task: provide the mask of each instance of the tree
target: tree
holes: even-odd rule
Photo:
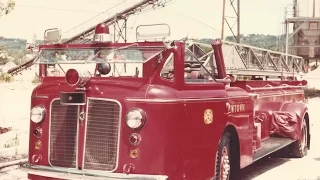
[[[6,51],[1,48],[0,49],[0,65],[5,64],[8,62],[8,56],[7,51]]]
[[[2,15],[6,15],[8,14],[14,9],[15,5],[15,1],[13,0],[0,0],[0,17],[4,16]]]

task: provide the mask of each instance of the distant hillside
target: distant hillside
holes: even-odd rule
[[[259,34],[250,34],[246,35],[241,35],[241,44],[244,44],[252,46],[266,49],[276,51],[280,51],[281,53],[282,48],[285,44],[285,35],[280,36]],[[203,39],[195,40],[202,43],[210,44],[212,41],[212,39],[204,38]],[[233,36],[229,36],[224,39],[227,41],[236,42],[235,38]],[[292,43],[293,43],[293,41],[289,42]]]
[[[15,50],[19,50],[26,49],[27,40],[26,39],[12,38],[8,38],[0,37],[0,47],[5,47],[7,49]],[[44,41],[40,40],[36,40],[36,43],[41,43]]]
[[[285,43],[285,37],[283,34],[281,37],[273,35],[255,34],[249,34],[247,35],[242,35],[241,39],[241,43],[261,48],[277,51],[280,51],[284,48],[282,48]],[[24,39],[12,38],[8,38],[0,37],[0,50],[5,50],[8,54],[9,56],[15,58],[13,59],[18,59],[25,55],[27,52],[26,46],[27,42],[28,41]],[[194,40],[203,43],[210,44],[213,40],[208,38],[202,38],[204,39],[200,39]],[[228,36],[225,40],[235,42],[235,40],[232,36]],[[1,60],[0,58],[0,64],[4,64],[9,60]],[[41,40],[37,40],[37,43],[40,44],[44,41]],[[18,60],[20,61],[15,61],[16,63],[22,61]]]
[[[26,47],[27,40],[15,38],[1,38],[0,41],[0,46],[2,46],[8,49],[14,50],[18,50],[25,49]]]

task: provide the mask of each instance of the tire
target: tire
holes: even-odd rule
[[[291,157],[294,158],[301,158],[307,155],[308,149],[307,145],[308,139],[308,132],[307,125],[305,119],[303,121],[302,127],[301,136],[299,140],[291,144]]]
[[[232,143],[232,137],[230,133],[229,132],[225,132],[219,141],[218,148],[216,153],[215,174],[214,180],[235,180],[240,168],[239,169],[239,165],[236,154],[238,152],[237,148],[230,148]],[[236,144],[238,143],[233,143]]]

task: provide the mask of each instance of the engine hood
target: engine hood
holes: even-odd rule
[[[85,87],[86,97],[105,98],[110,98],[120,100],[120,101],[129,96],[132,97],[144,97],[151,81],[147,78],[109,78],[92,78],[86,83]],[[60,97],[60,92],[75,92],[77,88],[71,86],[65,82],[64,78],[57,78],[53,79],[44,79],[42,84],[38,85],[33,91],[32,96],[35,97],[45,96],[51,99]]]

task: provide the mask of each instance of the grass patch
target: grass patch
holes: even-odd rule
[[[310,88],[305,88],[304,91],[306,97],[309,98],[313,98],[320,97],[320,89]]]
[[[17,133],[16,136],[13,138],[9,140],[8,139],[4,145],[4,148],[8,148],[16,146],[20,145],[19,144],[19,139]]]

